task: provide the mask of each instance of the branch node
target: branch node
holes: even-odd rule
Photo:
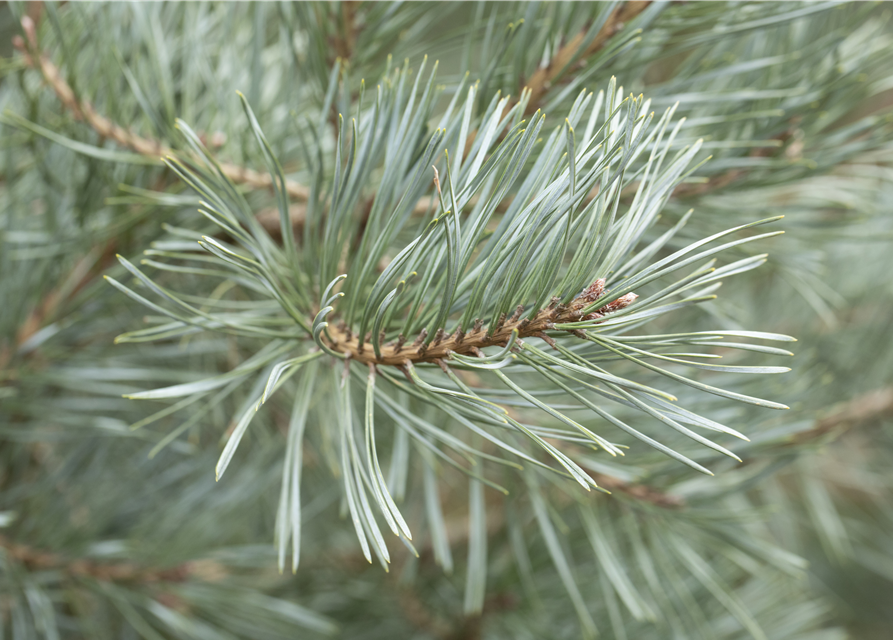
[[[420,332],[415,340],[412,344],[412,348],[417,349],[422,345],[428,334],[428,330],[424,327]]]
[[[555,340],[543,332],[539,332],[533,335],[539,338],[548,344],[552,348],[557,350],[557,344]]]
[[[518,321],[520,317],[524,310],[524,304],[519,304],[516,308],[512,316],[510,317],[509,322],[514,323]]]

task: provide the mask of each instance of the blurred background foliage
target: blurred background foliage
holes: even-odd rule
[[[0,6],[0,512],[0,637],[25,638],[499,638],[577,638],[591,626],[606,638],[889,638],[893,632],[893,475],[888,464],[893,450],[893,280],[893,164],[893,33],[884,3],[488,3],[362,3],[8,3]],[[796,335],[791,374],[736,380],[735,389],[787,403],[792,410],[778,414],[713,398],[699,399],[698,411],[735,425],[752,439],[735,449],[743,463],[709,457],[715,478],[646,456],[613,466],[591,456],[588,467],[613,494],[587,496],[599,518],[579,519],[574,501],[558,490],[469,493],[467,478],[443,465],[435,476],[415,451],[402,501],[421,557],[397,547],[389,573],[363,560],[330,470],[331,444],[322,433],[307,440],[303,454],[301,564],[296,575],[279,573],[273,539],[291,401],[281,399],[257,418],[226,478],[215,484],[213,470],[229,428],[250,399],[242,392],[222,396],[187,419],[170,411],[148,428],[132,428],[169,405],[124,399],[124,394],[230,370],[259,350],[262,342],[221,336],[116,345],[113,338],[141,326],[146,312],[100,277],[127,278],[114,256],[176,247],[176,229],[217,233],[195,210],[196,198],[158,156],[184,147],[175,119],[183,118],[221,161],[259,173],[233,174],[260,220],[276,205],[259,150],[235,90],[245,95],[292,184],[291,214],[305,215],[305,186],[333,181],[337,115],[354,113],[358,92],[404,63],[417,69],[425,55],[439,61],[440,115],[466,76],[478,82],[479,113],[495,94],[518,96],[528,86],[528,113],[543,108],[547,130],[559,125],[582,89],[605,90],[613,76],[626,94],[644,95],[658,113],[678,102],[676,117],[686,118],[675,145],[704,141],[696,161],[711,157],[666,202],[661,231],[691,208],[696,213],[670,245],[674,249],[729,227],[780,214],[784,236],[754,242],[742,256],[769,252],[768,264],[734,280],[711,305],[681,315],[667,327],[749,329]],[[469,508],[482,500],[489,514],[482,538],[469,540]],[[168,273],[180,291],[208,295],[200,276]],[[322,163],[306,162],[301,135],[313,135]],[[388,431],[378,447],[389,459],[403,454]],[[310,417],[325,425],[331,407],[314,405]],[[406,152],[419,153],[438,120]],[[482,597],[481,613],[469,613],[468,598]]]

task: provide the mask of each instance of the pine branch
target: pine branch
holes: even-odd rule
[[[79,99],[60,71],[39,48],[34,21],[26,15],[22,20],[22,26],[27,38],[27,43],[17,35],[13,40],[14,46],[22,54],[26,65],[39,71],[62,104],[79,120],[85,122],[102,136],[138,153],[156,159],[174,155],[173,150],[161,141],[137,135],[98,113],[89,101]],[[531,92],[525,114],[535,113],[552,84],[565,72],[568,64],[577,54],[586,31],[582,31],[558,51],[548,66],[538,69],[525,84]],[[580,55],[581,60],[599,51],[610,38],[622,29],[624,24],[642,12],[651,1],[631,1],[614,10],[595,38]],[[221,163],[221,169],[231,181],[258,189],[269,189],[273,187],[272,176],[230,163]],[[297,233],[302,228],[306,217],[306,208],[301,204],[308,200],[310,191],[307,187],[291,180],[285,180],[285,192],[298,203],[290,208],[290,218]],[[332,44],[342,59],[349,59],[358,34],[354,21],[356,12],[349,1],[343,5],[345,24],[345,35]],[[261,210],[257,217],[268,231],[277,235],[279,231],[278,209]],[[412,211],[413,215],[421,215],[428,211],[433,200],[433,196],[425,196],[418,201]],[[586,204],[598,195],[594,190],[585,200]],[[469,137],[469,149],[477,132],[472,130]],[[505,106],[506,112],[511,109],[513,103]]]
[[[868,424],[893,416],[893,387],[885,387],[858,396],[837,406],[829,415],[817,421],[813,428],[798,434],[793,438],[792,444],[800,444],[816,440],[833,433],[842,434],[856,427]]]
[[[628,294],[605,306],[600,313],[587,315],[582,310],[593,302],[603,293],[604,281],[600,280],[599,294],[593,297],[585,292],[573,300],[569,306],[560,305],[557,300],[547,308],[540,310],[534,318],[521,318],[523,307],[519,307],[510,319],[502,318],[487,331],[479,321],[473,330],[465,335],[458,331],[447,337],[443,333],[429,344],[424,343],[428,332],[424,330],[410,346],[403,344],[384,345],[381,350],[381,356],[377,357],[370,345],[344,328],[336,328],[330,332],[332,337],[328,345],[334,350],[346,354],[349,358],[362,363],[403,367],[407,363],[439,363],[453,354],[477,356],[483,348],[497,346],[505,347],[516,330],[519,338],[540,337],[551,346],[555,343],[544,332],[555,330],[555,323],[577,322],[584,318],[595,319],[606,313],[623,309],[637,298],[637,294]]]
[[[531,93],[524,114],[531,115],[541,108],[543,98],[550,88],[569,70],[569,66],[576,56],[581,57],[579,62],[601,50],[611,37],[623,29],[625,23],[634,18],[647,8],[652,3],[649,1],[633,0],[615,8],[591,43],[581,53],[580,49],[586,35],[586,29],[582,30],[562,47],[551,58],[548,65],[537,69],[525,84]]]
[[[161,141],[137,135],[96,112],[93,106],[89,101],[78,98],[71,87],[64,79],[60,71],[38,47],[35,25],[32,19],[25,15],[21,23],[27,38],[27,43],[17,35],[13,41],[15,48],[20,51],[27,66],[38,70],[65,108],[69,110],[75,118],[88,124],[102,137],[113,140],[118,144],[145,156],[155,158],[161,163],[164,157],[175,155],[174,151]],[[220,163],[221,171],[234,183],[243,184],[256,189],[273,189],[273,179],[270,174],[258,172],[242,166],[230,163]],[[292,181],[285,180],[285,189],[289,196],[299,201],[306,201],[309,197],[309,189]]]
[[[343,60],[349,61],[353,56],[357,38],[359,34],[359,28],[356,22],[356,15],[358,2],[354,0],[346,0],[340,3],[341,14],[343,23],[341,32],[337,36],[332,38],[331,47],[334,53]]]
[[[203,570],[198,562],[188,562],[164,569],[144,566],[129,562],[105,563],[87,559],[72,559],[28,545],[17,543],[0,534],[0,547],[9,558],[22,564],[31,571],[59,571],[71,578],[90,578],[101,581],[118,583],[122,582],[131,583],[183,582],[202,573],[211,575],[206,566]],[[224,569],[215,563],[214,574],[220,574]]]
[[[115,242],[113,238],[90,252],[77,263],[59,285],[46,292],[34,306],[18,327],[15,335],[14,346],[4,344],[0,349],[0,379],[11,379],[18,375],[15,370],[4,371],[18,349],[55,317],[60,308],[103,272],[108,265],[115,259]]]
[[[171,148],[158,140],[137,135],[98,113],[89,101],[79,99],[60,71],[38,47],[35,22],[26,15],[21,23],[27,38],[27,43],[19,36],[13,38],[14,47],[20,52],[26,65],[39,71],[47,84],[53,91],[63,106],[73,114],[75,118],[88,124],[100,135],[114,141],[121,146],[145,156],[158,159],[161,164],[164,157],[176,155]],[[256,189],[273,189],[273,179],[269,173],[263,173],[238,165],[223,162],[219,164],[224,174],[236,184],[243,184]],[[306,208],[303,203],[308,200],[310,192],[308,188],[291,180],[285,180],[285,191],[294,202],[289,211],[293,228],[298,233],[303,226],[306,218]],[[278,209],[272,208],[259,211],[257,217],[266,230],[275,236],[280,233],[279,214]],[[425,196],[418,201],[412,211],[413,215],[421,215],[428,211],[433,197]]]
[[[34,441],[64,436],[71,471],[112,458],[85,438],[97,428],[156,425],[143,440],[169,444],[187,433],[192,447],[211,441],[195,420],[227,425],[219,476],[243,439],[266,456],[228,486],[249,499],[281,448],[285,452],[276,533],[281,563],[307,549],[319,594],[331,587],[346,636],[377,633],[362,626],[368,615],[391,616],[431,637],[472,639],[514,620],[536,635],[579,636],[570,619],[616,637],[739,636],[743,627],[760,637],[788,637],[827,627],[830,619],[774,572],[803,566],[789,551],[804,518],[796,503],[765,524],[758,517],[775,493],[748,490],[766,475],[859,427],[876,429],[893,414],[893,386],[862,395],[855,378],[848,401],[764,436],[736,455],[719,443],[743,434],[700,413],[755,426],[742,415],[673,391],[681,384],[731,400],[780,409],[785,406],[712,385],[717,373],[774,374],[786,369],[724,359],[726,346],[772,355],[792,355],[761,343],[787,337],[753,331],[711,331],[675,311],[709,301],[722,280],[748,272],[765,259],[740,245],[772,234],[705,235],[722,216],[737,224],[758,210],[792,209],[811,224],[799,225],[797,270],[815,272],[814,250],[849,235],[827,232],[842,205],[868,215],[880,200],[868,166],[836,177],[830,170],[880,144],[879,127],[861,121],[846,130],[851,107],[885,85],[889,47],[874,47],[863,10],[744,4],[727,9],[676,3],[635,48],[632,40],[660,7],[620,1],[594,11],[582,8],[530,10],[522,49],[485,60],[490,76],[525,87],[521,98],[489,98],[487,81],[445,110],[433,73],[429,85],[407,65],[387,76],[378,112],[364,99],[354,128],[334,142],[326,118],[353,112],[349,78],[376,76],[385,48],[395,42],[394,59],[415,58],[428,45],[453,71],[456,33],[492,36],[514,7],[494,9],[484,31],[475,11],[447,20],[437,12],[360,3],[273,11],[169,13],[60,13],[66,40],[88,47],[71,60],[47,36],[37,48],[35,2],[9,69],[22,70],[57,116],[98,145],[96,159],[140,161],[165,182],[103,207],[126,167],[65,173],[69,153],[24,154],[12,168],[9,199],[40,206],[16,208],[5,257],[35,275],[6,292],[25,299],[0,347],[0,376],[15,377],[16,389],[1,388],[12,462]],[[166,557],[98,556],[57,544],[47,548],[12,529],[0,543],[14,580],[1,613],[20,615],[26,636],[58,626],[60,634],[287,638],[303,614],[287,608],[304,584],[277,582],[281,603],[261,594],[262,567],[239,563],[244,589],[226,564]],[[312,148],[284,171],[315,190],[281,180],[279,160],[264,155],[274,179],[231,164],[220,181],[211,159],[181,149],[199,149],[207,136],[141,124],[82,84],[78,69],[114,42],[135,65],[136,85],[166,84],[145,108],[207,121],[208,92],[177,92],[201,77],[216,85],[238,76],[281,105],[294,104],[293,72],[312,80],[308,100],[329,89]],[[170,208],[177,222],[161,238],[151,224],[129,242],[110,240],[125,255],[155,239],[142,266],[122,261],[129,275],[114,286],[152,309],[143,327],[119,340],[137,344],[112,352],[109,331],[121,325],[120,304],[90,293],[107,256],[75,242],[104,242],[118,228],[101,229],[116,206],[147,201]],[[812,488],[809,468],[796,465],[810,519],[826,547],[851,535],[858,562],[887,551],[872,508],[838,499],[837,486]],[[603,99],[583,91],[552,137],[518,121],[537,108],[562,109],[578,89],[611,71],[648,95],[655,62],[661,71],[655,105],[677,101],[694,120],[676,130],[633,97],[615,117],[614,80]],[[364,552],[340,564],[346,552],[300,526],[327,504],[332,479],[310,470],[312,459],[330,466]],[[465,614],[443,602],[433,564],[455,565],[444,545],[470,548]],[[695,484],[658,454],[639,457],[646,445],[702,473],[713,455],[691,455],[693,441],[757,469],[723,465],[728,482]],[[345,581],[375,558],[394,568],[361,603],[343,595]],[[263,152],[299,147],[277,119],[265,137],[252,113],[249,118]],[[743,383],[738,375],[729,384],[802,404],[803,385]],[[133,600],[149,631],[97,601],[91,590]],[[117,398],[137,385],[171,385],[130,395],[164,403],[151,417]],[[654,224],[670,197],[708,205],[712,222],[670,204],[659,229]],[[216,231],[187,209],[183,189],[194,182]],[[90,24],[111,24],[123,15],[137,29],[91,40]],[[249,46],[250,55],[216,67],[219,40]],[[596,302],[573,297],[603,275],[615,293]],[[687,145],[717,152],[719,160],[694,184],[696,154]],[[387,531],[410,540],[408,522],[423,529],[413,542],[423,559],[416,565]],[[292,400],[286,444],[266,437]],[[452,181],[439,199],[426,178],[431,165]],[[819,189],[797,184],[808,168],[834,177]],[[158,495],[171,507],[191,481],[185,476]],[[604,304],[634,290],[643,297],[616,314]],[[159,173],[157,157],[175,148],[185,162]],[[570,477],[585,487],[614,491],[614,496],[571,493]],[[34,97],[12,85],[9,103],[20,110]],[[281,387],[265,421],[248,426],[258,409]],[[11,467],[10,497],[32,476]],[[511,607],[520,577],[526,598],[502,620],[498,610]],[[67,326],[41,349],[35,331]],[[479,482],[465,496],[452,466]],[[225,109],[212,116],[238,131],[238,121]],[[782,612],[809,604],[813,613],[793,618]],[[511,505],[483,484],[521,497]],[[133,167],[127,173],[143,187],[147,175]],[[336,55],[344,80],[330,83]],[[151,477],[168,478],[167,468],[146,467]],[[424,504],[418,498],[419,471],[425,471]],[[741,190],[732,200],[702,196]],[[506,561],[509,540],[520,569]],[[32,132],[59,128],[36,120]],[[260,629],[277,607],[283,617]],[[633,452],[601,466],[603,457]]]
[[[13,40],[14,46],[22,55],[26,65],[39,71],[64,107],[78,120],[85,122],[101,136],[142,155],[162,161],[164,157],[175,155],[173,149],[158,140],[138,135],[98,113],[89,101],[78,98],[59,70],[38,46],[35,23],[30,17],[24,16],[21,23],[28,42],[17,36]],[[557,52],[548,65],[539,69],[531,76],[526,85],[531,94],[525,113],[529,115],[536,112],[549,89],[567,70],[568,63],[579,54],[580,62],[600,50],[609,39],[623,28],[624,24],[641,13],[651,2],[635,0],[614,10],[596,36],[582,53],[578,51],[585,36],[585,30],[581,32]],[[236,164],[223,162],[219,164],[224,174],[236,184],[243,184],[255,189],[273,189],[273,177],[268,173],[262,173]],[[300,233],[306,218],[306,205],[310,191],[305,185],[285,179],[285,192],[295,201],[289,209],[289,216],[296,233]],[[354,24],[356,12],[349,1],[344,4],[345,35],[333,44],[335,51],[341,51],[340,57],[348,59],[359,30]],[[276,208],[260,210],[256,217],[274,237],[280,234],[279,212]],[[732,180],[721,180],[687,189],[683,185],[673,194],[682,196],[699,195],[712,188],[725,186]],[[416,216],[426,214],[434,201],[432,196],[423,196],[413,208],[411,213]],[[587,194],[583,204],[589,204],[598,194],[598,188]],[[472,144],[477,132],[473,131],[469,134],[468,149]],[[512,202],[509,197],[499,208],[505,210]],[[514,103],[505,106],[506,114]]]

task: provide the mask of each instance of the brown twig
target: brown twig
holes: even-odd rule
[[[624,481],[612,476],[599,473],[590,472],[590,476],[594,479],[598,486],[613,493],[621,493],[640,502],[646,502],[658,507],[669,509],[678,509],[685,505],[684,499],[678,496],[660,491],[649,485]]]
[[[407,622],[417,629],[439,640],[447,640],[453,637],[456,623],[454,620],[449,620],[437,612],[431,610],[417,594],[413,588],[403,587],[397,587],[396,600]]]
[[[103,137],[113,140],[120,145],[145,156],[160,159],[174,154],[172,149],[160,141],[135,134],[98,113],[89,101],[78,98],[59,70],[38,47],[34,21],[26,16],[21,23],[27,37],[27,43],[18,36],[13,41],[27,65],[38,70],[65,108],[72,112],[76,118],[88,124]],[[526,110],[531,114],[538,108],[546,92],[565,70],[567,65],[577,54],[586,32],[581,32],[555,54],[548,65],[537,70],[526,83],[531,93]],[[610,37],[622,29],[625,23],[643,11],[651,2],[633,0],[614,10],[598,34],[580,55],[581,61],[601,49]],[[222,163],[221,167],[225,175],[234,182],[258,189],[270,189],[273,185],[272,176],[230,163]],[[285,190],[296,203],[290,209],[290,218],[296,233],[302,228],[306,217],[306,207],[302,205],[309,199],[309,188],[286,179]],[[345,6],[346,36],[338,40],[338,47],[354,46],[358,30],[355,24],[355,8]],[[273,235],[280,234],[278,210],[269,209],[258,212],[258,217],[265,229]],[[679,195],[698,195],[711,188],[724,186],[728,181],[720,181],[715,184],[699,185],[692,190],[677,189]],[[430,209],[433,196],[423,196],[413,208],[413,215],[422,215]],[[594,190],[587,198],[587,202],[598,194]]]
[[[853,428],[893,416],[893,387],[886,387],[865,393],[837,406],[826,416],[818,420],[811,429],[796,434],[793,438],[793,444],[800,444],[820,439],[831,434],[839,435]]]
[[[630,1],[614,9],[600,30],[584,50],[580,51],[586,34],[586,30],[581,31],[555,53],[547,65],[536,70],[525,83],[531,93],[525,111],[526,115],[532,114],[541,107],[543,97],[568,69],[568,65],[579,55],[580,62],[602,49],[608,40],[623,28],[625,24],[646,9],[651,1]]]
[[[812,428],[795,435],[782,446],[795,446],[817,441],[826,437],[839,436],[857,427],[868,425],[884,419],[893,417],[893,385],[862,394],[850,400],[835,406],[826,416],[818,420]],[[684,506],[684,501],[679,497],[663,493],[646,485],[625,482],[602,474],[591,474],[599,486],[611,491],[619,491],[638,500],[648,502],[664,508],[676,508]]]
[[[90,102],[78,98],[59,70],[38,47],[34,22],[30,17],[26,16],[22,19],[22,26],[28,42],[17,36],[13,41],[14,45],[21,53],[26,64],[38,70],[66,109],[72,112],[75,118],[88,124],[103,137],[113,140],[118,144],[145,156],[161,159],[174,154],[173,150],[160,141],[140,136],[126,129],[97,113]],[[220,167],[224,175],[235,183],[244,184],[257,189],[273,188],[273,179],[271,175],[230,163],[221,163]],[[306,201],[309,197],[309,189],[292,181],[285,180],[285,189],[290,197],[299,201]]]
[[[55,317],[60,307],[82,290],[114,260],[115,252],[115,241],[109,240],[103,245],[94,249],[79,261],[60,285],[45,293],[28,314],[19,326],[13,343],[0,346],[0,380],[17,376],[16,370],[4,371],[17,349],[21,347],[36,333]]]
[[[4,536],[0,536],[0,547],[8,558],[22,564],[30,570],[57,570],[72,578],[90,578],[105,582],[147,583],[168,582],[183,582],[194,576],[215,580],[225,575],[223,568],[215,563],[214,567],[205,566],[204,561],[193,561],[162,569],[144,566],[129,562],[105,563],[87,559],[70,559],[58,554],[15,542]]]
[[[343,60],[348,61],[352,58],[359,33],[359,27],[357,23],[356,16],[357,10],[359,3],[354,0],[345,0],[340,3],[341,16],[342,20],[341,29],[339,33],[331,39],[330,43],[332,51]]]
[[[467,333],[458,331],[446,337],[440,330],[432,343],[426,343],[427,331],[423,331],[410,346],[391,344],[382,346],[378,357],[367,339],[362,340],[346,328],[332,327],[329,332],[328,346],[356,361],[370,364],[402,367],[407,363],[437,363],[448,358],[452,354],[476,356],[480,349],[493,346],[505,346],[516,329],[520,338],[543,336],[545,331],[554,330],[555,323],[576,322],[582,318],[595,319],[606,313],[619,310],[631,304],[638,296],[634,294],[628,294],[607,304],[597,313],[584,316],[583,309],[604,294],[604,280],[599,280],[574,299],[569,306],[555,304],[541,310],[532,318],[521,318],[523,307],[510,318],[501,317],[492,327],[484,328],[481,322],[476,322],[474,328]]]

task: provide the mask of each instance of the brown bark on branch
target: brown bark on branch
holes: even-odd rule
[[[7,557],[25,566],[30,570],[57,570],[72,578],[90,578],[105,582],[151,583],[164,582],[183,582],[193,576],[208,574],[207,568],[202,568],[202,561],[188,562],[168,568],[148,567],[129,562],[105,563],[87,559],[70,559],[58,554],[39,549],[28,545],[17,543],[4,536],[0,536],[0,545]]]
[[[651,1],[630,1],[614,9],[595,37],[581,53],[580,49],[586,34],[585,30],[578,33],[552,56],[547,66],[539,68],[531,75],[526,84],[531,93],[525,111],[526,116],[534,113],[540,108],[543,97],[557,80],[568,70],[568,66],[575,57],[579,56],[581,61],[602,49],[609,39],[623,28],[625,23],[637,16],[648,7]]]
[[[330,40],[331,47],[335,54],[343,60],[349,62],[353,56],[358,36],[360,30],[357,23],[357,12],[360,3],[353,0],[344,0],[340,4],[342,24],[340,32]]]
[[[27,38],[27,43],[19,37],[14,38],[14,45],[22,53],[25,64],[39,71],[65,108],[72,112],[75,118],[86,123],[102,136],[115,141],[118,145],[132,150],[144,156],[158,158],[160,163],[164,157],[174,155],[174,151],[160,141],[140,136],[126,129],[97,113],[90,102],[78,98],[59,70],[38,47],[34,22],[27,16],[22,19],[22,25]],[[230,163],[221,163],[220,167],[225,176],[237,184],[244,184],[257,189],[273,188],[273,180],[271,175]],[[290,197],[299,201],[306,201],[309,196],[309,188],[286,179],[285,189]]]
[[[799,444],[816,440],[833,433],[841,434],[853,428],[893,416],[893,387],[886,387],[862,394],[836,407],[829,415],[818,420],[813,428],[795,435],[793,439],[793,444]]]
[[[27,42],[18,37],[14,38],[14,45],[21,53],[26,64],[39,72],[65,108],[72,112],[76,119],[83,121],[103,137],[113,140],[119,145],[142,155],[159,159],[175,154],[172,149],[160,141],[137,135],[98,113],[89,101],[78,98],[59,70],[38,47],[35,22],[27,16],[21,21]],[[550,87],[566,69],[567,65],[578,53],[586,32],[581,32],[555,54],[547,66],[539,69],[528,79],[527,86],[531,92],[527,108],[528,114],[535,112]],[[598,34],[580,55],[581,59],[594,54],[602,48],[609,38],[622,29],[624,24],[644,10],[651,3],[647,1],[631,1],[614,10]],[[273,183],[272,176],[235,164],[222,162],[221,167],[224,174],[235,183],[258,189],[272,189]],[[304,225],[306,210],[301,204],[309,199],[309,188],[286,179],[285,189],[291,199],[298,203],[290,209],[290,218],[296,230]],[[358,32],[354,24],[355,8],[349,3],[344,4],[346,30],[343,42],[339,39],[339,47],[353,46]],[[275,235],[280,232],[278,212],[262,211],[258,216],[266,229]],[[412,210],[415,215],[422,215],[430,208],[431,196],[424,196]]]
[[[567,306],[559,305],[556,300],[552,305],[539,311],[533,318],[521,318],[524,307],[519,307],[511,318],[501,318],[493,328],[485,328],[479,321],[469,333],[456,332],[447,336],[441,334],[428,344],[424,343],[428,332],[423,331],[414,342],[408,345],[401,342],[381,346],[379,358],[368,340],[360,341],[358,337],[345,327],[333,327],[329,331],[328,347],[345,354],[355,361],[377,365],[403,366],[407,363],[435,363],[449,358],[450,354],[477,356],[480,349],[493,346],[505,346],[516,329],[519,339],[530,337],[545,337],[544,331],[554,330],[555,323],[577,322],[584,317],[583,309],[604,294],[604,280],[599,280]],[[628,294],[609,303],[599,312],[586,317],[594,319],[605,313],[622,309],[630,304],[639,296]],[[594,287],[598,288],[597,294],[587,293]]]

